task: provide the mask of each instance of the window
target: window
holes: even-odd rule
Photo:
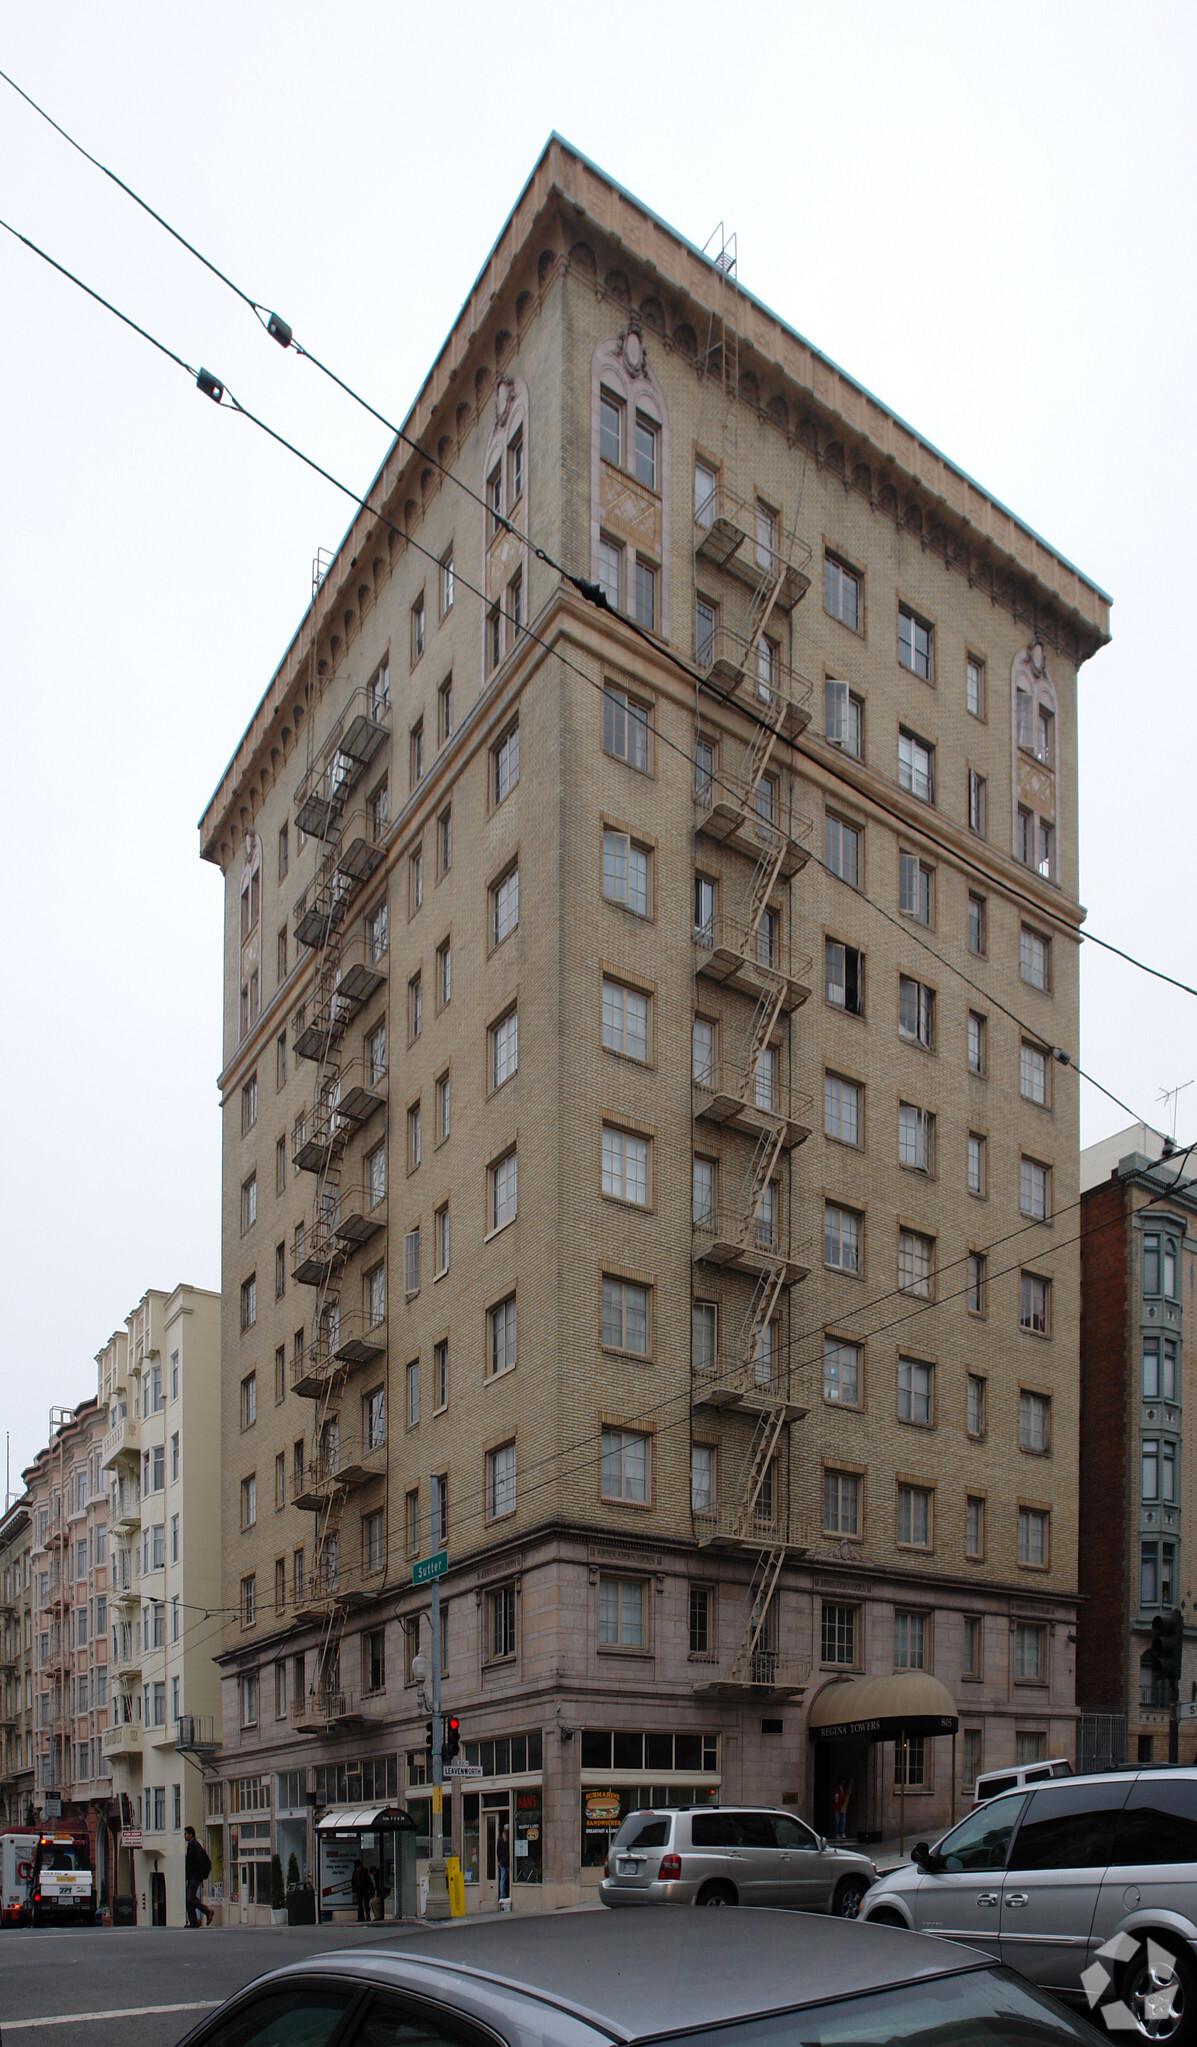
[[[1037,869],[1042,878],[1054,879],[1054,826],[1040,820],[1038,828],[1037,857]]]
[[[970,891],[968,902],[968,944],[970,953],[979,956],[984,956],[986,949],[986,899]]]
[[[430,1529],[430,1542],[433,1550],[446,1546],[448,1538],[448,1475],[443,1473],[433,1476],[431,1483]]]
[[[487,1453],[485,1461],[486,1509],[488,1521],[515,1513],[516,1508],[516,1445],[511,1442]]]
[[[863,1091],[860,1086],[832,1073],[826,1073],[824,1081],[824,1123],[825,1137],[852,1146],[857,1146],[861,1143],[862,1099]]]
[[[618,544],[605,538],[600,538],[598,556],[598,581],[611,609],[618,611],[622,609],[622,582],[623,548]]]
[[[651,1437],[647,1434],[604,1426],[601,1432],[601,1494],[604,1499],[649,1504],[651,1499]]]
[[[826,1401],[854,1407],[860,1405],[860,1380],[862,1349],[859,1344],[824,1336],[823,1395]]]
[[[706,669],[713,663],[715,656],[715,644],[718,621],[718,610],[715,604],[701,596],[697,596],[695,606],[695,653],[697,665]]]
[[[934,801],[933,771],[934,749],[903,728],[899,730],[899,786],[914,795],[919,800],[928,804]]]
[[[981,1496],[969,1495],[966,1499],[965,1530],[965,1553],[969,1558],[980,1559],[984,1554],[984,1541],[985,1501]]]
[[[256,1124],[258,1111],[258,1088],[256,1072],[243,1085],[241,1093],[241,1126],[244,1135]]]
[[[434,1245],[435,1267],[434,1277],[439,1278],[449,1271],[451,1250],[450,1209],[447,1202],[434,1212]]]
[[[827,614],[845,624],[854,632],[859,632],[861,625],[861,601],[862,585],[860,577],[831,555],[824,554],[824,607]]]
[[[859,759],[863,757],[863,724],[864,710],[863,699],[851,690],[846,682],[829,678],[825,682],[825,738],[852,757]]]
[[[933,1170],[935,1118],[931,1113],[904,1102],[899,1104],[899,1118],[898,1137],[899,1161],[902,1166],[928,1174]]]
[[[256,1616],[256,1577],[251,1574],[241,1579],[241,1617],[243,1626],[248,1627],[254,1624]],[[252,1683],[254,1691],[254,1708],[252,1719],[247,1722],[243,1705],[242,1724],[253,1724],[256,1720],[256,1678],[249,1680],[242,1679],[243,1687],[248,1683]]]
[[[286,1464],[285,1453],[281,1452],[275,1457],[275,1504],[276,1510],[280,1510],[286,1505]]]
[[[444,1011],[451,999],[452,985],[452,968],[451,941],[446,937],[436,949],[436,994],[438,1010]]]
[[[507,450],[508,507],[513,509],[522,496],[524,484],[524,446],[522,431],[514,436]]]
[[[606,1347],[629,1351],[639,1355],[646,1355],[648,1350],[648,1326],[649,1290],[643,1286],[604,1275],[602,1282],[601,1311],[602,1342]]]
[[[241,1227],[243,1234],[256,1223],[257,1213],[257,1183],[256,1174],[252,1174],[243,1184],[241,1191]]]
[[[362,1516],[362,1535],[363,1567],[367,1573],[383,1569],[386,1559],[385,1514],[381,1509]],[[382,1642],[382,1635],[365,1637],[367,1642],[374,1641]],[[367,1689],[373,1690],[381,1687],[367,1683]]]
[[[414,1042],[422,1033],[423,1004],[422,997],[422,975],[418,973],[408,981],[408,1028],[409,1040]]]
[[[692,1362],[696,1370],[711,1371],[715,1369],[717,1358],[717,1340],[718,1318],[717,1303],[696,1301],[692,1305]]]
[[[1049,1526],[1050,1517],[1048,1511],[1020,1506],[1018,1514],[1018,1562],[1023,1566],[1046,1568],[1048,1564]]]
[[[856,1633],[858,1608],[851,1606],[836,1604],[823,1601],[821,1605],[821,1662],[826,1663],[851,1666],[856,1663]]]
[[[983,1077],[986,1069],[985,1053],[986,1049],[986,1018],[978,1012],[970,1011],[967,1024],[967,1058],[969,1072]]]
[[[516,928],[519,920],[519,872],[518,864],[509,869],[491,888],[491,944],[497,948]]]
[[[242,1283],[240,1293],[240,1324],[243,1334],[256,1324],[256,1275],[252,1275]]]
[[[604,1647],[641,1648],[646,1647],[646,1585],[639,1581],[600,1576],[598,1588],[599,1644]]]
[[[637,623],[651,631],[656,628],[656,595],[657,569],[637,554],[635,561],[635,592],[634,615]]]
[[[638,480],[652,490],[657,488],[659,430],[656,423],[638,411],[635,420],[634,453],[634,474]]]
[[[404,1262],[405,1294],[412,1295],[420,1290],[420,1230],[418,1224],[405,1233],[404,1246]]]
[[[694,766],[694,793],[696,802],[704,807],[709,806],[711,801],[715,769],[715,747],[710,741],[699,739],[695,743]]]
[[[489,1628],[489,1660],[496,1660],[513,1656],[516,1651],[516,1601],[514,1585],[508,1584],[495,1589],[488,1594]]]
[[[1020,1090],[1022,1097],[1045,1107],[1047,1100],[1047,1055],[1043,1050],[1024,1039],[1020,1048]]]
[[[1048,1334],[1051,1283],[1049,1279],[1024,1270],[1020,1276],[1020,1325],[1024,1330],[1043,1335]]]
[[[858,1474],[834,1470],[825,1470],[823,1490],[823,1516],[825,1532],[854,1537],[860,1533],[861,1480]]]
[[[602,1130],[602,1192],[604,1196],[647,1207],[649,1200],[649,1163],[650,1149],[648,1140],[605,1124]]]
[[[1047,1220],[1050,1209],[1050,1167],[1024,1156],[1020,1162],[1020,1207],[1021,1213],[1035,1220]]]
[[[909,1358],[901,1357],[898,1368],[898,1413],[901,1420],[929,1427],[933,1418],[933,1366]]]
[[[288,976],[288,932],[285,925],[278,930],[276,942],[276,975],[277,983],[280,987]]]
[[[969,1313],[980,1316],[986,1314],[986,1296],[987,1260],[985,1254],[972,1252],[968,1254],[967,1266],[966,1305]]]
[[[285,880],[289,871],[289,826],[285,824],[279,829],[278,840],[278,879],[280,883]]]
[[[649,1017],[650,999],[647,995],[604,977],[602,984],[602,1041],[604,1048],[645,1064],[649,1060]]]
[[[605,389],[601,389],[599,400],[599,445],[601,458],[618,466],[623,466],[625,410],[621,401]]]
[[[1014,851],[1016,859],[1022,864],[1029,866],[1033,865],[1034,832],[1034,813],[1028,808],[1019,804],[1016,814]]]
[[[451,1126],[451,1089],[450,1076],[448,1071],[436,1079],[435,1088],[436,1144],[440,1145],[449,1137]]]
[[[925,680],[931,680],[932,628],[905,607],[900,607],[898,621],[898,656],[900,664]]]
[[[489,1376],[495,1376],[513,1367],[517,1360],[517,1329],[516,1296],[512,1294],[494,1306],[489,1312]]]
[[[695,522],[700,528],[709,529],[715,517],[715,502],[718,485],[718,474],[709,464],[696,459],[694,471],[694,512]]]
[[[934,1025],[935,993],[933,989],[907,976],[899,976],[899,1033],[902,1038],[931,1050],[934,1046]]]
[[[256,1373],[251,1373],[241,1381],[240,1394],[241,1427],[244,1431],[255,1424],[257,1416]]]
[[[416,1101],[407,1110],[407,1171],[412,1172],[420,1166],[422,1154],[422,1118],[420,1101]]]
[[[1145,1607],[1159,1605],[1167,1607],[1172,1605],[1174,1596],[1175,1560],[1175,1543],[1170,1541],[1143,1540],[1140,1545],[1140,1604]]]
[[[498,1231],[516,1218],[518,1204],[518,1164],[516,1151],[513,1147],[490,1168],[489,1230]]]
[[[695,1226],[709,1228],[714,1226],[716,1165],[714,1160],[696,1157],[692,1166],[692,1221]]]
[[[894,1648],[894,1664],[896,1669],[925,1669],[927,1665],[927,1616],[921,1613],[896,1612],[895,1617]]]
[[[899,907],[901,912],[925,925],[931,922],[931,904],[932,870],[914,855],[899,853]]]
[[[453,549],[452,546],[440,560],[439,569],[440,611],[442,619],[452,609],[455,598],[455,570]],[[442,739],[448,736],[448,731],[443,731],[441,735]]]
[[[861,1216],[856,1212],[828,1203],[824,1212],[824,1262],[827,1267],[847,1272],[859,1273],[861,1269]]]
[[[935,1241],[931,1236],[909,1230],[900,1230],[898,1253],[898,1282],[900,1290],[924,1297],[930,1297]]]
[[[828,812],[825,816],[824,840],[825,844],[824,862],[830,872],[843,879],[854,888],[860,884],[860,856],[861,832]]]
[[[1142,1287],[1145,1295],[1160,1295],[1162,1275],[1162,1292],[1166,1298],[1176,1299],[1177,1256],[1175,1242],[1171,1237],[1154,1232],[1144,1233],[1142,1255]]]
[[[417,1553],[420,1547],[420,1527],[419,1492],[417,1487],[405,1494],[405,1526],[406,1544],[409,1555]]]
[[[649,707],[631,697],[622,689],[611,683],[605,683],[603,693],[604,724],[603,731],[604,750],[609,756],[621,760],[641,772],[648,773],[650,717]]]
[[[423,895],[424,866],[422,848],[418,848],[409,858],[409,915],[413,915],[422,907]]]
[[[976,658],[969,656],[966,660],[966,704],[969,714],[980,719],[985,716],[984,665]]]
[[[523,603],[523,584],[522,575],[516,575],[509,584],[507,594],[507,612],[509,623],[509,646],[514,647],[519,639],[524,624]]]
[[[714,1615],[715,1587],[691,1583],[689,1590],[689,1652],[691,1656],[705,1656],[710,1654],[714,1647]]]
[[[864,953],[833,939],[825,939],[825,997],[828,1003],[854,1015],[863,1016]]]
[[[493,801],[496,806],[502,803],[519,781],[519,727],[517,722],[511,726],[492,749],[492,779]]]
[[[449,1347],[447,1339],[443,1339],[434,1345],[433,1356],[433,1412],[438,1413],[446,1411],[449,1401]]]
[[[1024,925],[1020,933],[1020,975],[1024,982],[1039,989],[1048,990],[1050,986],[1050,938]]]
[[[1050,1397],[1024,1390],[1020,1392],[1019,1409],[1019,1448],[1024,1451],[1045,1454],[1050,1448]]]
[[[693,1513],[710,1514],[715,1513],[717,1502],[716,1476],[717,1468],[717,1451],[714,1445],[694,1444],[691,1450],[691,1505]]]

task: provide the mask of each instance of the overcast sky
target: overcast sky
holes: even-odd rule
[[[553,127],[699,245],[720,220],[737,233],[742,281],[1114,595],[1114,642],[1080,676],[1082,893],[1094,932],[1193,982],[1192,773],[1197,727],[1191,661],[1194,268],[1192,80],[1197,27],[1193,6],[1056,0],[988,5],[793,0],[741,14],[708,2],[601,12],[516,1],[505,7],[208,0],[203,6],[61,3],[7,11],[0,66],[382,410],[401,418]],[[1,235],[0,663],[9,751],[1,829],[8,877],[2,1038],[11,1104],[3,1181],[8,1303],[0,1379],[14,1475],[45,1438],[48,1406],[95,1392],[94,1355],[148,1286],[219,1285],[220,876],[199,862],[196,821],[304,610],[315,549],[338,542],[347,504],[11,240]],[[246,309],[0,84],[0,213],[347,479],[365,489],[387,436],[300,360],[269,343]],[[1083,1064],[1141,1115],[1160,1119],[1157,1091],[1197,1077],[1193,1001],[1087,947],[1083,953]],[[1082,1085],[1083,1141],[1123,1127],[1123,1112]],[[1197,1132],[1196,1087],[1180,1098],[1181,1141]]]

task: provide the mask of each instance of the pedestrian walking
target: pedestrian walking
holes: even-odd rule
[[[498,1889],[499,1903],[509,1902],[510,1894],[510,1850],[508,1828],[505,1823],[500,1830],[496,1850],[496,1858],[498,1869]]]
[[[834,1837],[839,1840],[846,1836],[848,1808],[854,1786],[853,1780],[845,1776],[839,1779],[833,1787],[832,1796],[832,1804],[834,1827]]]
[[[210,1926],[214,1917],[213,1911],[203,1902],[202,1889],[211,1872],[211,1862],[207,1852],[196,1837],[194,1827],[188,1826],[183,1830],[186,1843],[185,1867],[186,1926],[198,1928],[202,1912],[205,1925]]]
[[[365,1922],[370,1916],[370,1910],[373,1893],[373,1883],[369,1872],[359,1858],[354,1865],[351,1882],[352,1894],[356,1903],[358,1922]]]

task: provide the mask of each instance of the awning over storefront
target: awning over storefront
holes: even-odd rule
[[[909,1671],[886,1677],[845,1678],[833,1681],[815,1699],[808,1719],[809,1738],[816,1742],[853,1738],[882,1743],[913,1735],[955,1734],[959,1724],[956,1702],[945,1686],[927,1672]]]
[[[316,1823],[316,1833],[331,1835],[388,1829],[399,1831],[416,1831],[416,1823],[405,1809],[394,1805],[382,1804],[329,1810]]]

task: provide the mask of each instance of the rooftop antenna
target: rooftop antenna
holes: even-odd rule
[[[1160,1089],[1157,1093],[1157,1100],[1171,1105],[1171,1139],[1174,1148],[1176,1140],[1179,1094],[1195,1083],[1191,1080],[1172,1089]]]

